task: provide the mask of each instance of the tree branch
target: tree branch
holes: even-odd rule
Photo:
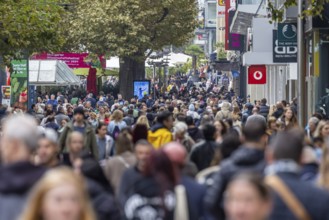
[[[169,13],[169,9],[167,8],[163,8],[163,14],[161,18],[156,21],[156,24],[161,22],[166,18]]]

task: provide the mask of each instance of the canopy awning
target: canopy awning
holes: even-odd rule
[[[71,69],[64,62],[57,60],[29,60],[29,81],[30,85],[54,86],[77,85],[81,84],[79,77],[75,75]]]

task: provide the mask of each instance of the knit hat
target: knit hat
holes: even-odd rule
[[[195,108],[193,104],[190,104],[189,107],[189,111],[195,111]]]

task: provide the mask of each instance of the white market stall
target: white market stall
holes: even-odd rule
[[[56,86],[77,85],[81,84],[80,78],[74,74],[72,70],[64,62],[57,60],[29,60],[29,84],[37,86]]]

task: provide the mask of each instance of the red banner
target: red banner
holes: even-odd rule
[[[266,66],[264,65],[251,65],[253,66],[249,66],[248,71],[248,84],[266,84]]]
[[[106,61],[103,57],[99,57],[99,58],[95,60],[91,60],[88,56],[90,54],[86,53],[70,53],[62,52],[64,53],[47,54],[49,53],[38,54],[33,56],[32,59],[41,60],[59,60],[65,62],[69,67],[73,69],[82,68],[88,68],[92,67],[99,68],[104,67],[104,69],[106,65]]]

